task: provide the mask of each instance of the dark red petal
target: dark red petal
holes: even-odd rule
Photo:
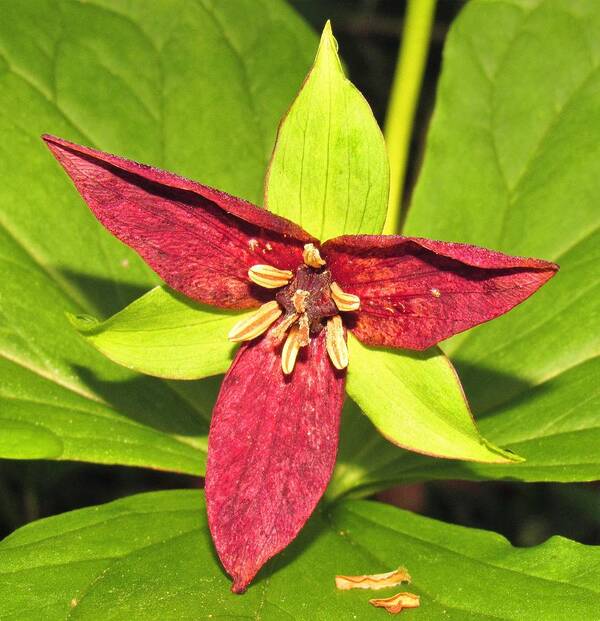
[[[335,370],[326,353],[324,331],[300,351],[293,374],[287,378],[281,372],[279,349],[275,350],[271,335],[242,346],[223,382],[213,414],[209,437],[206,489],[209,526],[221,562],[233,579],[232,591],[242,593],[264,563],[291,542],[314,510],[330,479],[336,457],[341,409],[343,405],[345,374]]]
[[[398,236],[344,236],[326,242],[322,249],[334,279],[344,291],[360,296],[361,308],[348,323],[351,330],[363,343],[412,349],[425,349],[448,337],[503,314],[530,296],[558,271],[558,266],[547,261],[512,256],[469,245]]]
[[[297,225],[243,200],[173,174],[47,135],[44,139],[98,219],[117,237],[137,251],[168,285],[188,296],[205,303],[228,308],[254,307],[262,297],[256,287],[248,281],[247,270],[253,264],[266,263],[282,269],[295,269],[302,261],[303,243],[316,241]]]

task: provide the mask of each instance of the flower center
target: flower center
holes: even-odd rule
[[[293,370],[299,350],[310,343],[310,339],[326,329],[326,348],[332,362],[337,369],[344,369],[348,363],[348,353],[343,326],[339,312],[357,311],[361,303],[357,296],[346,293],[333,281],[332,276],[318,250],[312,243],[304,246],[303,256],[304,264],[293,273],[288,270],[281,270],[270,265],[258,264],[248,269],[248,277],[255,284],[270,289],[279,289],[272,301],[262,305],[254,314],[241,320],[233,327],[228,336],[230,340],[237,341],[251,340],[262,334],[284,314],[272,333],[276,341],[286,338],[281,354],[283,373],[290,374]]]
[[[285,311],[284,321],[289,316],[294,314],[298,316],[305,314],[311,336],[315,336],[324,328],[326,319],[335,315],[339,312],[331,296],[331,288],[332,280],[331,273],[326,269],[319,270],[309,266],[304,265],[298,268],[292,281],[275,295],[275,299]]]

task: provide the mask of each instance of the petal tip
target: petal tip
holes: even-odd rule
[[[232,593],[240,595],[245,593],[260,570],[262,566],[255,566],[244,564],[236,565],[236,568],[226,568],[227,573],[231,576],[232,582],[230,589]]]
[[[245,579],[234,578],[231,588],[231,592],[238,595],[244,594],[248,587],[249,581]]]
[[[56,147],[60,146],[66,142],[64,140],[52,134],[45,133],[41,135],[41,138],[46,144],[49,148]]]

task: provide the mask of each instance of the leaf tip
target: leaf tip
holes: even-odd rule
[[[504,449],[496,446],[484,438],[482,438],[484,444],[487,449],[499,457],[499,459],[491,460],[487,463],[497,463],[514,464],[526,462],[526,459],[509,449]]]
[[[315,63],[316,65],[321,60],[333,62],[338,69],[343,73],[341,62],[338,53],[338,44],[333,34],[330,20],[327,20],[322,32],[319,46]]]
[[[90,315],[82,314],[75,314],[68,312],[64,313],[70,323],[79,333],[83,334],[87,334],[96,328],[100,323],[97,319]]]

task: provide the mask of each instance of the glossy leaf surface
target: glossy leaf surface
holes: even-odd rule
[[[381,437],[370,435],[371,423],[351,401],[345,405],[338,465],[328,492],[331,498],[348,493],[364,495],[400,482],[434,479],[462,479],[475,480],[498,479],[529,481],[549,481],[572,482],[597,480],[600,469],[598,412],[600,408],[600,393],[597,379],[600,373],[600,360],[594,359],[577,366],[499,407],[478,422],[478,427],[483,436],[498,445],[513,450],[526,460],[522,463],[506,465],[468,463],[429,458],[398,449]]]
[[[0,439],[0,456],[15,458],[57,458],[137,465],[193,473],[203,471],[209,403],[202,385],[169,383],[141,376],[111,363],[76,334],[64,312],[102,317],[117,312],[158,282],[137,256],[100,227],[42,143],[39,136],[47,132],[171,170],[257,202],[261,200],[263,178],[278,123],[311,63],[317,39],[283,2],[244,0],[226,3],[207,1],[188,3],[160,0],[145,4],[105,0],[90,2],[43,0],[21,3],[0,1],[0,120],[3,181],[0,191],[0,423],[5,431]]]
[[[190,490],[145,494],[43,520],[21,529],[0,543],[0,617],[12,621],[56,621],[64,619],[126,621],[198,620],[199,610],[202,618],[251,618],[265,621],[352,618],[381,620],[383,613],[369,607],[367,591],[336,591],[333,578],[340,573],[356,574],[387,571],[401,564],[409,568],[413,581],[409,588],[421,597],[421,608],[409,612],[412,619],[478,621],[500,618],[512,621],[528,621],[595,618],[599,604],[599,550],[557,537],[533,549],[512,548],[504,538],[489,532],[448,525],[374,502],[345,502],[323,513],[317,513],[293,546],[267,568],[243,596],[228,593],[228,580],[215,558],[208,534],[201,493]],[[377,592],[383,596],[396,592],[390,589]]]
[[[600,351],[600,313],[599,309],[600,251],[598,196],[600,192],[600,158],[598,154],[600,127],[600,6],[596,1],[526,0],[495,1],[475,0],[467,5],[452,26],[445,49],[444,63],[423,166],[408,214],[404,234],[483,245],[512,254],[544,258],[558,263],[561,271],[535,295],[508,314],[442,344],[456,366],[483,434],[493,442],[516,451],[527,460],[513,467],[451,463],[394,451],[378,438],[362,442],[369,423],[357,415],[342,434],[341,459],[332,492],[361,488],[360,493],[399,481],[433,478],[505,478],[529,481],[587,481],[600,479],[598,381],[598,355]]]
[[[445,49],[445,62],[438,92],[436,110],[428,138],[427,154],[404,232],[442,239],[476,243],[513,254],[536,256],[559,263],[562,271],[551,283],[515,311],[448,344],[445,350],[454,358],[476,410],[488,410],[600,353],[600,314],[598,310],[598,283],[600,279],[600,212],[597,208],[600,180],[600,5],[593,0],[574,3],[558,0],[512,0],[508,2],[471,2],[455,23]]]

